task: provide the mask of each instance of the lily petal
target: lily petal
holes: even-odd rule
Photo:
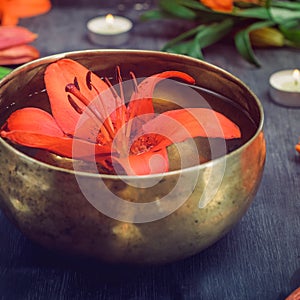
[[[166,137],[152,150],[156,150],[174,143],[183,141],[189,138],[198,137],[198,136],[215,138],[218,137],[226,139],[239,138],[241,137],[241,133],[239,127],[224,115],[211,109],[203,108],[189,108],[187,109],[181,109],[168,111],[159,115],[155,118],[144,124],[143,129],[145,133],[156,133]]]
[[[88,141],[80,140],[76,141],[77,146],[80,151],[76,151],[76,155],[73,155],[73,146],[74,142],[72,138],[66,137],[61,137],[49,136],[33,132],[26,132],[19,130],[15,130],[7,132],[1,131],[1,137],[7,138],[13,142],[25,146],[35,148],[44,149],[64,157],[79,159],[94,160],[94,157],[97,156],[97,161],[101,162],[100,157],[102,157],[102,160],[106,158],[110,158],[110,148],[87,142]]]
[[[112,94],[108,89],[107,84],[96,75],[91,72],[91,80],[93,84],[98,90],[98,93],[95,89],[90,90],[87,85],[86,80],[86,76],[89,70],[82,65],[73,60],[67,59],[62,59],[49,65],[46,70],[44,79],[51,106],[52,113],[56,121],[65,133],[73,135],[80,116],[80,114],[73,108],[68,99],[68,94],[65,90],[66,85],[74,82],[75,76],[76,78],[80,89],[80,93],[84,96],[88,103],[84,104],[74,97],[77,105],[84,111],[86,105],[89,105],[92,101],[96,99],[95,104],[97,106],[97,94],[107,90],[105,93],[105,97],[106,105],[114,105],[114,98]],[[107,109],[113,111],[113,108]]]
[[[155,152],[151,151],[138,155],[130,155],[127,157],[121,158],[111,157],[118,163],[122,166],[127,175],[146,175],[167,172],[169,168],[169,163],[168,156],[166,148],[163,148]]]
[[[50,114],[37,108],[26,108],[14,111],[2,128],[0,134],[1,137],[6,138],[15,143],[28,147],[44,149],[62,156],[73,158],[79,158],[91,156],[93,154],[100,156],[110,155],[110,147],[106,147],[102,146],[82,140],[76,140],[76,157],[73,157],[73,145],[74,141],[72,137],[65,136],[61,129],[59,128],[54,119]]]
[[[55,121],[52,115],[43,110],[37,108],[31,107],[27,107],[22,109],[17,110],[10,115],[2,129],[5,128],[9,131],[15,130],[20,131],[33,131],[37,133],[43,133],[47,135],[60,137],[64,136],[64,134]]]
[[[156,74],[145,79],[137,86],[137,91],[132,94],[130,101],[128,105],[128,110],[130,118],[136,117],[145,114],[152,114],[154,111],[152,100],[154,89],[155,87],[161,80],[169,78],[177,78],[181,79],[187,83],[194,84],[195,82],[194,78],[183,72],[175,71],[166,71],[161,73]]]

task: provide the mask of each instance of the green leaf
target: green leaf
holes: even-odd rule
[[[267,0],[265,3],[265,7],[269,9],[270,8],[272,4],[272,0]]]
[[[300,21],[293,20],[295,21],[286,22],[285,24],[281,24],[279,27],[279,29],[284,36],[288,41],[286,42],[289,45],[288,40],[292,42],[292,43],[290,46],[300,47]]]
[[[172,53],[187,55],[198,59],[203,59],[203,57],[201,49],[199,44],[194,40],[190,40],[190,41],[183,42],[164,49],[164,51]]]
[[[200,45],[195,43],[195,40],[191,40],[183,42],[177,44],[170,47],[164,47],[163,51],[169,52],[172,53],[187,55],[195,58],[202,59],[203,59],[203,57],[200,46],[198,46]]]
[[[264,21],[266,22],[258,22],[251,25],[245,29],[238,32],[235,36],[235,44],[238,51],[244,59],[260,68],[260,64],[255,55],[250,41],[249,33],[253,30],[254,30],[266,27],[273,26],[275,22],[268,21]]]
[[[177,17],[185,19],[191,19],[189,20],[195,19],[196,15],[196,13],[191,9],[185,7],[181,5],[175,0],[160,0],[159,4],[162,9],[163,10]]]
[[[183,6],[198,10],[206,12],[208,12],[212,13],[213,11],[207,7],[200,3],[200,1],[190,0],[177,0],[179,4],[183,5]]]
[[[249,18],[260,19],[264,20],[268,20],[270,19],[270,15],[267,8],[263,7],[253,7],[255,8],[242,9],[238,9],[233,12],[233,15],[238,17]]]
[[[271,7],[270,10],[271,15],[273,20],[278,24],[282,24],[288,21],[295,20],[299,20],[300,18],[300,9],[296,10],[293,10],[275,7]]]
[[[284,8],[292,10],[300,10],[300,2],[294,2],[286,1],[288,2],[278,1],[274,2],[274,0],[272,4],[273,7]]]
[[[161,49],[164,51],[170,51],[171,48],[176,53],[186,54],[198,58],[203,58],[202,53],[199,57],[199,52],[200,54],[202,49],[215,43],[221,39],[230,32],[234,24],[233,20],[230,18],[226,18],[223,22],[210,24],[211,25],[200,25],[192,29],[185,32],[174,39],[165,44],[165,46]],[[188,39],[193,39],[189,41],[185,41]]]
[[[236,6],[232,12],[226,12],[214,11],[205,6],[198,0],[158,0],[158,2],[161,12],[150,13],[149,19],[163,18],[163,12],[166,16],[170,16],[192,20],[197,20],[199,25],[181,34],[177,37],[167,43],[161,50],[190,55],[190,56],[203,58],[202,49],[217,42],[223,38],[234,29],[234,26],[241,28],[250,24],[247,28],[240,31],[235,35],[235,44],[238,51],[245,59],[256,66],[261,66],[256,57],[251,44],[249,33],[253,30],[265,27],[277,27],[285,38],[287,46],[294,46],[298,47],[300,43],[299,23],[300,17],[300,0],[293,0],[289,1],[265,0],[264,6],[254,5],[249,2],[247,6],[238,6],[235,0]]]
[[[1,79],[7,75],[13,70],[5,67],[0,66],[0,79]]]
[[[218,23],[214,23],[206,26],[199,31],[195,38],[200,44],[202,48],[204,48],[213,44],[220,40],[230,32],[234,25],[234,22],[232,18],[228,18],[223,21]]]
[[[171,40],[167,43],[165,45],[162,50],[164,50],[168,48],[170,48],[179,43],[187,39],[196,35],[198,31],[205,27],[205,25],[200,25],[196,27],[181,34],[175,38]]]
[[[200,42],[199,44],[197,39],[194,39],[192,43],[191,44],[190,48],[188,50],[187,55],[188,55],[195,58],[199,59],[203,59],[203,55],[201,49]]]
[[[171,16],[162,11],[158,10],[150,10],[148,11],[147,11],[141,15],[140,20],[143,21],[155,20],[162,19],[170,17]]]
[[[242,56],[245,59],[249,62],[257,66],[258,67],[260,67],[260,64],[255,56],[255,55],[251,46],[250,39],[248,34],[246,30],[243,30],[241,31],[235,35],[235,44],[238,51]]]
[[[233,20],[230,18],[226,18],[223,22],[206,25],[200,25],[195,28],[184,33],[169,42],[164,46],[162,50],[165,51],[182,54],[188,55],[196,58],[203,59],[202,51],[200,50],[216,42],[221,39],[230,32],[234,24]],[[184,41],[189,38],[193,38],[192,40]]]

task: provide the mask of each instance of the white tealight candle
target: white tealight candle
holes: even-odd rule
[[[293,70],[285,70],[274,73],[270,78],[269,83],[270,81],[270,93],[272,98],[275,102],[285,106],[296,107],[300,107],[300,71],[297,69]]]
[[[127,18],[120,16],[114,16],[111,14],[107,14],[109,15],[96,17],[88,21],[87,26],[90,40],[98,45],[109,46],[116,46],[120,45],[124,43],[128,40],[129,35],[128,34],[133,27],[133,23]]]

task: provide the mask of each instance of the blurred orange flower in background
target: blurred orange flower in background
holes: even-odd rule
[[[206,6],[216,11],[230,12],[232,11],[234,6],[234,2],[236,2],[238,1],[229,0],[200,0],[201,3]],[[238,2],[245,3],[260,4],[261,0],[241,0],[240,2],[239,0]]]
[[[18,24],[19,18],[23,18],[30,17],[48,12],[51,8],[51,4],[50,0],[0,0],[0,21],[1,25],[14,25]]]
[[[51,4],[50,0],[0,0],[0,65],[13,65],[25,63],[40,57],[39,51],[34,46],[28,45],[37,38],[37,35],[23,27],[17,26],[20,17],[21,18],[31,17],[48,12],[51,8]]]
[[[201,0],[200,2],[204,5],[214,10],[219,11],[232,11],[233,7],[233,1],[231,0]]]

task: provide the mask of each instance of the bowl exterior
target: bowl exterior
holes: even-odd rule
[[[263,115],[259,102],[250,90],[241,82],[229,73],[203,62],[180,56],[150,51],[85,51],[65,54],[39,60],[16,70],[0,83],[0,107],[7,107],[9,101],[18,99],[20,85],[24,86],[33,81],[39,80],[35,85],[43,86],[41,75],[48,64],[56,59],[66,56],[77,60],[92,68],[96,60],[104,62],[102,68],[110,70],[120,63],[126,64],[129,69],[138,70],[137,76],[143,76],[170,68],[185,71],[193,76],[205,87],[219,92],[244,106],[257,124],[257,130],[254,136],[240,148],[225,156],[199,166],[163,174],[155,186],[147,188],[139,188],[141,178],[131,177],[125,181],[116,176],[91,175],[83,173],[79,174],[38,162],[15,149],[4,140],[0,138],[0,206],[5,213],[27,237],[43,246],[70,254],[93,257],[107,262],[118,263],[153,264],[169,262],[190,256],[204,249],[219,239],[233,227],[242,217],[253,200],[261,180],[266,155],[265,142],[262,129]],[[173,197],[160,206],[152,207],[154,215],[156,210],[168,212],[174,206],[173,212],[147,222],[137,221],[137,211],[120,211],[120,218],[108,216],[97,208],[97,204],[87,200],[78,183],[78,179],[83,179],[88,190],[96,192],[99,202],[110,199],[101,199],[103,183],[114,195],[131,203],[143,203],[153,199],[159,199],[169,192],[180,178],[183,184]],[[220,179],[217,185],[211,184],[211,176],[216,176]],[[23,79],[18,82],[16,78],[22,75]],[[183,195],[188,195],[183,203],[182,199]],[[144,69],[149,65],[149,70]]]

